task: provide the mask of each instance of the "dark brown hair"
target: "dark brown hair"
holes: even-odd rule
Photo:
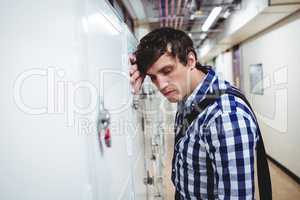
[[[144,76],[148,69],[166,52],[168,52],[169,47],[171,51],[170,53],[173,57],[177,56],[179,60],[183,65],[187,65],[187,57],[190,52],[194,53],[196,59],[197,59],[197,55],[195,51],[193,46],[193,42],[189,36],[185,32],[171,28],[162,28],[156,29],[149,33],[141,39],[136,52],[135,52],[138,69]],[[198,61],[195,68],[206,72],[205,67],[204,69]]]

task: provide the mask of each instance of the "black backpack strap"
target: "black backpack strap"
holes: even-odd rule
[[[216,92],[207,94],[204,100],[203,100],[199,103],[192,105],[192,111],[188,114],[187,114],[185,118],[187,119],[188,125],[189,125],[194,121],[192,120],[196,119],[199,114],[209,106],[213,104],[220,96],[226,93],[226,91],[222,90]]]
[[[259,126],[254,112],[250,104],[244,95],[239,91],[235,89],[230,89],[225,91],[227,92],[225,93],[233,95],[242,99],[248,106],[251,110],[255,119],[256,122],[259,139],[256,149],[257,161],[257,166],[258,182],[260,199],[263,200],[272,200],[272,191],[270,175],[268,163],[263,140]]]

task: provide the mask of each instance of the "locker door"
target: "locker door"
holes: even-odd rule
[[[66,110],[72,107],[73,94],[66,91],[81,82],[85,59],[82,52],[82,33],[81,20],[83,13],[84,2],[79,0],[68,0],[64,1],[56,0],[34,1],[11,0],[9,1],[0,1],[1,42],[0,51],[0,63],[1,67],[0,80],[1,94],[0,113],[0,158],[1,162],[0,171],[0,199],[10,200],[15,199],[21,199],[25,200],[38,199],[50,200],[54,199],[61,200],[68,199],[79,200],[83,199],[88,200],[92,199],[91,187],[88,174],[85,144],[85,135],[81,135],[70,115],[75,110]],[[80,99],[76,97],[76,101]]]
[[[138,94],[134,96],[130,94],[131,114],[128,132],[128,141],[127,145],[129,149],[128,149],[131,161],[131,165],[133,182],[133,189],[135,193],[135,199],[139,200],[143,200],[147,198],[147,185],[144,184],[144,179],[146,176],[145,151],[145,140],[142,128],[142,124],[143,116],[141,110],[141,98]],[[126,34],[124,34],[125,39],[122,41],[126,41],[124,45],[126,46],[125,50],[124,59],[124,72],[128,74],[128,55],[136,50],[137,42],[136,38],[133,35],[129,30],[126,24],[124,24]],[[134,106],[133,103],[137,103],[137,107]]]
[[[103,101],[104,107],[110,112],[111,118],[110,128],[112,139],[112,145],[108,149],[103,143],[103,154],[100,149],[98,137],[96,130],[90,135],[89,142],[90,146],[89,150],[92,158],[91,167],[95,176],[97,199],[142,199],[145,194],[145,187],[140,184],[144,170],[144,162],[142,158],[142,141],[138,121],[139,116],[132,107],[132,97],[130,91],[128,72],[128,51],[135,47],[135,42],[134,37],[130,34],[126,27],[118,18],[106,1],[99,1],[89,0],[88,2],[86,22],[87,26],[87,34],[88,80],[94,84],[98,92],[100,101]],[[89,115],[91,122],[96,123],[98,115],[98,108],[94,112]]]

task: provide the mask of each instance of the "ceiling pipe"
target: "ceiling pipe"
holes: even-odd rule
[[[174,3],[175,5],[175,0],[172,0],[171,3],[171,13],[170,26],[173,27],[174,25],[174,16],[175,18],[174,13],[175,6]]]
[[[165,18],[166,16],[165,21],[165,26],[168,26],[168,18],[169,14],[168,13],[168,9],[169,5],[168,4],[168,0],[165,0]]]
[[[179,0],[177,2],[177,7],[176,12],[177,10],[176,15],[174,28],[176,29],[178,25],[178,17],[176,17],[180,15],[181,4],[182,2],[183,1]]]
[[[193,27],[194,26],[198,26],[196,25],[200,23],[196,21],[198,21],[199,20],[191,19],[188,21],[188,25],[186,29],[187,31],[191,31]],[[200,11],[200,8],[201,10],[203,0],[197,0],[195,1],[196,5],[196,12]],[[197,16],[198,19],[201,17]],[[202,15],[201,18],[204,18]],[[200,22],[201,24],[203,23],[201,22]],[[195,13],[194,14],[195,16]]]
[[[203,0],[196,0],[196,9],[199,10],[200,10],[200,9],[202,5]]]
[[[163,21],[162,16],[163,18],[162,5],[162,0],[158,0],[159,6],[159,13],[160,27],[163,27]]]
[[[182,11],[182,15],[184,15],[180,18],[180,22],[178,27],[180,28],[178,29],[182,29],[183,23],[185,12],[187,6],[188,0],[185,0],[184,5]]]

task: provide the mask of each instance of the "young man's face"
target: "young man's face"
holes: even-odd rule
[[[171,102],[177,102],[182,100],[190,91],[190,80],[189,71],[190,71],[189,67],[182,64],[177,57],[175,58],[167,53],[165,53],[148,69],[147,73],[150,77],[152,81],[164,96]]]

